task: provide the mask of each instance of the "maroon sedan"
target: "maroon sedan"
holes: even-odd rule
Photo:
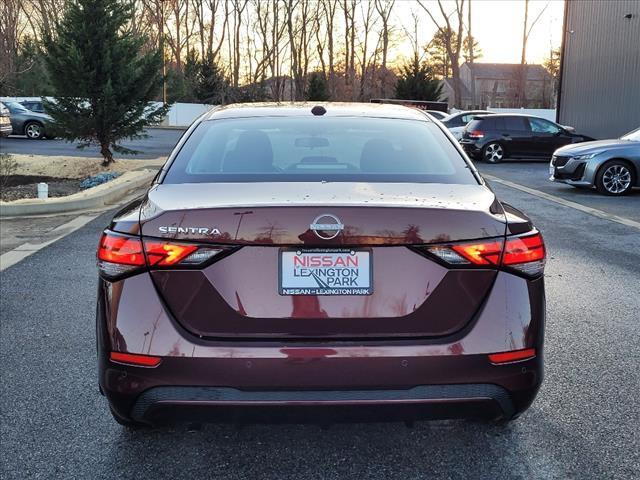
[[[389,105],[324,104],[236,105],[215,109],[198,119],[186,132],[146,195],[119,212],[101,238],[98,251],[97,337],[100,387],[116,420],[127,426],[195,418],[214,421],[321,421],[480,417],[505,421],[515,418],[531,405],[543,378],[542,350],[545,315],[544,281],[545,247],[541,236],[524,214],[497,199],[455,141],[440,124],[418,110]]]

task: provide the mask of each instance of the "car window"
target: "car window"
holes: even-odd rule
[[[495,130],[496,128],[496,123],[494,118],[483,118],[479,127],[482,131],[482,129],[487,130]]]
[[[23,102],[22,105],[26,108],[32,111],[38,112],[42,110],[40,107],[40,104],[35,102]]]
[[[210,120],[202,122],[189,137],[178,153],[165,176],[164,183],[287,181],[323,181],[412,182],[477,184],[476,180],[463,158],[436,124],[428,121],[353,117],[254,117],[248,118]]]
[[[506,130],[515,131],[529,131],[528,123],[526,121],[524,117],[503,117],[504,125]]]
[[[491,119],[493,123],[493,129],[497,131],[504,131],[506,130],[505,119],[504,117],[492,117]]]
[[[6,107],[10,110],[10,112],[15,114],[20,113],[29,113],[29,110],[27,109],[23,106],[16,102],[7,102],[5,103]]]
[[[543,119],[533,118],[528,118],[529,123],[532,131],[538,133],[550,133],[554,134],[559,132],[562,130],[558,126],[549,121]]]
[[[466,131],[480,130],[480,126],[484,126],[484,121],[480,119],[474,119],[466,125],[465,130]]]
[[[445,122],[448,127],[453,127],[462,126],[463,124],[462,115],[455,115],[450,117],[449,118],[446,122]]]

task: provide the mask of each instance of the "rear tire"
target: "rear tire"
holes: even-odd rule
[[[24,127],[24,132],[28,139],[33,140],[38,140],[44,138],[45,134],[43,125],[37,122],[28,122]]]
[[[493,164],[499,163],[506,157],[504,147],[500,143],[496,142],[491,142],[484,147],[482,151],[482,157],[485,162]]]
[[[624,160],[611,160],[604,163],[597,172],[595,183],[597,189],[599,193],[610,196],[620,196],[628,194],[636,183],[636,177],[635,172],[631,166]]]

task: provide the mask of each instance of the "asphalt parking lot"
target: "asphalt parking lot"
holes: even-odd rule
[[[1,470],[3,479],[104,478],[150,479],[167,478],[367,478],[568,479],[631,479],[640,477],[640,410],[637,399],[640,386],[638,327],[640,307],[640,230],[559,204],[495,182],[493,187],[502,199],[527,211],[544,234],[550,255],[547,270],[548,320],[546,334],[546,378],[535,404],[519,419],[505,427],[473,422],[423,422],[410,429],[399,423],[336,425],[326,430],[313,425],[258,425],[245,427],[206,425],[195,432],[183,425],[136,432],[125,431],[111,419],[106,403],[97,391],[94,334],[96,272],[93,258],[99,234],[112,213],[106,212],[87,225],[2,272],[0,284],[0,362]],[[593,194],[588,201],[622,212],[640,212],[639,193],[610,202]],[[545,169],[545,164],[481,166],[482,170],[515,182],[522,168]],[[550,185],[556,195],[570,187]]]
[[[614,197],[597,194],[594,190],[579,189],[568,185],[549,181],[548,166],[548,161],[534,161],[512,160],[497,164],[489,164],[482,162],[476,162],[476,166],[483,175],[487,175],[528,187],[563,199],[571,202],[575,202],[585,206],[601,210],[610,214],[628,218],[640,223],[640,188],[636,188],[627,196],[623,198]]]
[[[30,140],[23,136],[12,136],[0,139],[0,153],[35,155],[92,157],[99,157],[99,148],[95,146],[87,147],[83,149],[77,148],[77,143],[72,143],[61,139],[45,140]],[[122,141],[122,146],[141,152],[135,155],[114,153],[115,158],[139,158],[144,159],[155,158],[168,155],[179,139],[184,131],[183,129],[148,128],[144,131],[149,137],[139,139]]]

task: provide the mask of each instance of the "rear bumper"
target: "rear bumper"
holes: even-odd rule
[[[516,413],[516,407],[510,395],[504,388],[489,384],[467,384],[463,385],[425,385],[403,390],[273,391],[245,391],[221,387],[155,387],[144,392],[137,398],[130,412],[131,418],[139,422],[155,423],[170,418],[177,419],[204,418],[219,421],[272,421],[280,422],[314,420],[340,421],[355,420],[413,420],[417,419],[473,417],[484,418],[512,418]]]
[[[533,359],[505,365],[492,365],[486,355],[463,355],[376,357],[376,347],[365,347],[370,357],[333,357],[327,353],[314,356],[305,347],[297,347],[296,351],[307,351],[298,357],[262,358],[257,354],[249,357],[237,350],[239,358],[178,358],[164,357],[157,368],[145,368],[114,363],[100,355],[101,388],[118,416],[155,424],[165,420],[204,419],[218,422],[271,421],[328,421],[407,420],[447,418],[512,418],[527,409],[534,400],[543,378],[542,351]],[[265,347],[264,356],[268,356],[269,348]]]
[[[464,138],[460,140],[460,144],[467,154],[473,157],[477,157],[481,154],[482,148],[477,145],[475,141]]]
[[[205,340],[188,333],[172,318],[158,299],[147,274],[112,283],[100,279],[98,301],[97,331],[100,387],[117,416],[153,423],[160,419],[194,417],[222,421],[303,421],[326,417],[333,421],[477,417],[490,418],[510,418],[526,410],[535,398],[543,378],[544,279],[531,281],[500,271],[489,296],[473,320],[460,332],[440,338],[352,341],[319,340],[311,341]],[[115,363],[108,359],[111,351],[156,355],[163,358],[157,367],[147,368]],[[537,357],[517,363],[493,365],[487,354],[535,347]],[[148,288],[133,288],[137,293],[131,312],[119,309],[126,291],[122,282],[135,282],[141,287],[148,281]]]

